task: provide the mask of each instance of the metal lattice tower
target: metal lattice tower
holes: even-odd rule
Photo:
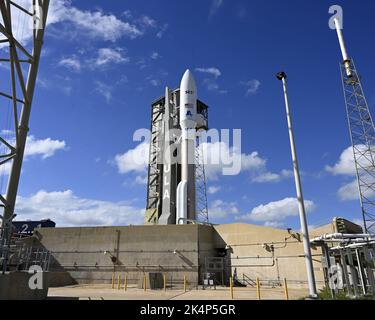
[[[0,149],[0,171],[1,179],[7,178],[7,189],[4,195],[0,193],[0,205],[3,209],[0,221],[1,226],[0,231],[0,263],[6,270],[7,254],[6,248],[10,246],[11,224],[15,216],[14,212],[26,143],[29,127],[29,121],[36,82],[44,35],[44,28],[46,23],[49,5],[49,0],[38,0],[20,1],[0,0],[0,65],[0,110],[1,114]],[[8,117],[9,123],[5,121]]]
[[[197,221],[204,223],[209,223],[208,201],[207,196],[207,192],[206,175],[205,170],[204,159],[203,148],[200,147],[199,142],[199,138],[197,138],[196,157],[196,199]]]
[[[353,60],[350,60],[350,73],[347,69],[347,65],[343,64],[341,66],[342,80],[351,140],[353,148],[354,158],[361,206],[365,231],[369,233],[375,233],[375,132],[374,123],[365,97],[360,78],[358,74]]]
[[[180,155],[181,137],[181,131],[179,118],[180,98],[180,89],[171,90],[167,87],[165,95],[154,101],[151,106],[151,133],[149,151],[149,157],[146,210],[145,215],[145,224],[159,224],[164,225],[177,223],[176,219],[177,187],[181,179],[181,165],[179,159]],[[208,221],[206,184],[205,178],[205,174],[202,155],[195,154],[195,164],[192,164],[189,171],[194,177],[195,183],[189,194],[190,198],[193,199],[189,212],[189,220],[205,223]],[[204,121],[199,124],[198,131],[208,131],[208,106],[201,101],[197,99],[197,112]]]
[[[155,224],[158,220],[158,208],[160,204],[159,198],[161,185],[160,176],[160,164],[159,160],[160,156],[161,144],[162,137],[161,132],[163,116],[163,107],[160,103],[152,107],[151,132],[150,150],[149,157],[149,168],[148,179],[147,198],[147,202],[146,209],[150,211],[149,215],[147,219],[146,223]]]

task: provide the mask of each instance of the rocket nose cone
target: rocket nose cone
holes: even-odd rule
[[[191,73],[190,69],[187,69],[184,74],[185,75],[192,75],[192,71]]]
[[[187,69],[184,74],[181,83],[181,87],[196,87],[196,85],[194,77],[190,69]]]

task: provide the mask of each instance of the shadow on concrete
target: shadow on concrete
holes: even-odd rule
[[[48,297],[44,300],[49,301],[75,301],[80,299],[77,297]]]

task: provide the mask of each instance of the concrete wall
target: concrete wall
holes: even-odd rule
[[[307,287],[307,281],[305,261],[303,255],[303,244],[294,238],[284,240],[290,236],[286,230],[277,229],[260,226],[244,224],[232,224],[215,226],[215,230],[217,233],[215,238],[216,246],[222,246],[223,241],[232,248],[231,253],[232,274],[237,268],[237,276],[241,279],[244,275],[254,280],[258,277],[262,280],[282,280],[286,278],[290,286],[299,287]],[[324,285],[323,271],[321,267],[321,249],[316,249],[311,252],[314,256],[314,269],[317,283],[320,287]],[[329,225],[315,230],[310,233],[310,237],[333,231]],[[274,256],[263,247],[263,244],[273,245],[275,249]]]
[[[200,260],[204,259],[205,253],[198,254],[198,234],[201,234],[201,244],[205,249],[207,255],[212,252],[212,238],[213,228],[206,226],[190,225],[184,226],[170,225],[168,226],[141,226],[119,227],[73,228],[40,229],[36,231],[36,235],[43,247],[52,252],[53,259],[50,266],[50,271],[55,275],[51,280],[51,285],[66,285],[70,282],[85,283],[110,283],[113,271],[120,274],[127,274],[129,283],[138,283],[139,279],[143,277],[144,273],[155,272],[166,273],[169,280],[182,282],[183,277],[186,276],[190,284],[198,284],[198,275]],[[113,263],[111,257],[117,257],[117,262]],[[110,253],[105,255],[105,251]]]
[[[303,246],[301,242],[291,237],[286,230],[277,229],[245,224],[232,224],[212,227],[197,225],[186,225],[111,227],[39,229],[35,235],[39,239],[42,246],[52,252],[53,258],[50,269],[52,273],[50,281],[52,286],[58,286],[79,283],[110,283],[114,271],[122,277],[127,274],[129,283],[138,283],[145,273],[153,272],[166,274],[170,282],[181,285],[183,277],[187,276],[189,283],[194,285],[201,281],[207,257],[217,257],[228,244],[231,248],[229,255],[230,259],[227,263],[229,269],[224,272],[224,279],[236,270],[238,278],[242,279],[244,274],[254,281],[258,276],[262,281],[277,281],[287,278],[290,287],[307,286],[305,261],[303,257]],[[320,249],[313,250],[314,258],[314,268],[318,285],[323,286],[323,273],[320,262],[321,258]],[[331,227],[327,226],[311,232],[311,237],[332,231]],[[264,248],[263,244],[274,245],[274,256]],[[117,262],[113,263],[110,257],[117,257]],[[111,254],[105,255],[105,250]]]
[[[47,298],[49,284],[48,281],[49,280],[48,273],[41,273],[43,279],[41,284],[42,288],[40,289],[31,290],[29,286],[29,282],[32,275],[26,272],[11,272],[4,274],[0,274],[0,300],[43,300]]]

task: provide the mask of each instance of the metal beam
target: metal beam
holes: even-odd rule
[[[49,0],[43,0],[41,3],[43,28],[38,30],[37,29],[32,56],[28,57],[33,61],[30,66],[26,83],[23,88],[24,79],[20,79],[20,84],[24,92],[24,97],[22,110],[17,130],[18,140],[16,152],[9,177],[7,190],[5,200],[6,198],[7,203],[4,209],[4,221],[8,221],[13,216],[14,212],[18,189],[24,154],[28,131],[29,131],[29,124],[32,102],[34,94],[40,59],[44,36],[44,28],[48,14]],[[16,50],[13,47],[13,54],[11,54],[11,60],[14,60],[19,78],[22,74]],[[15,46],[26,54],[28,52],[21,46],[19,46],[17,42],[10,33],[5,30],[7,36],[12,46],[12,41]],[[0,30],[3,31],[4,27]]]

